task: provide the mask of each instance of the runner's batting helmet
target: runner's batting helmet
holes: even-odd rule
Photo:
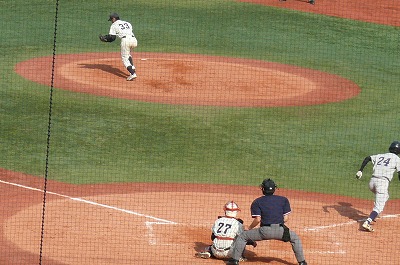
[[[393,142],[392,142],[389,148],[389,152],[396,154],[396,155],[400,154],[400,143],[399,141],[395,141]]]
[[[262,184],[260,184],[260,187],[264,195],[272,195],[275,191],[277,187],[277,186],[274,182],[274,181],[269,178],[263,180]]]

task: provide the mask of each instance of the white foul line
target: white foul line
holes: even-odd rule
[[[360,222],[364,221],[366,220],[360,220],[356,221],[355,220],[351,221],[343,223],[334,224],[323,226],[312,227],[308,228],[304,228],[304,231],[310,231],[314,232],[319,231],[325,229],[326,229],[343,226],[348,225],[349,225]],[[400,215],[400,214],[393,214],[391,215],[385,215],[379,217],[381,218],[398,218]]]
[[[342,226],[349,225],[356,223],[356,221],[348,221],[350,222],[343,223],[333,224],[324,226],[320,226],[308,228],[304,228],[304,231],[319,231],[325,229],[333,228],[334,227],[338,227]]]
[[[129,210],[124,209],[99,203],[76,197],[72,197],[65,195],[49,191],[46,191],[47,194],[51,194],[57,196],[73,200],[74,201],[82,202],[88,204],[97,206],[122,212],[138,216],[144,217],[158,221],[158,222],[155,223],[162,224],[160,223],[167,224],[176,224],[175,222],[159,218],[153,216],[147,215]],[[2,183],[26,189],[40,192],[44,193],[44,190],[26,186],[19,184],[8,182],[1,180],[0,179],[0,183]]]

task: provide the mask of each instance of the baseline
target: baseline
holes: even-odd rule
[[[93,205],[126,213],[138,216],[144,217],[155,220],[157,224],[177,224],[175,222],[163,219],[148,215],[129,210],[112,206],[87,200],[85,199],[74,197],[49,191],[46,191],[46,193],[75,201]],[[23,185],[6,181],[0,180],[0,184],[1,183],[18,187],[26,189],[40,192],[44,193],[44,190]]]
[[[320,231],[325,229],[329,229],[337,227],[352,225],[359,222],[366,221],[362,219],[359,220],[355,221],[355,220],[342,223],[333,224],[322,226],[318,226],[314,227],[304,228],[304,231],[308,231],[315,232]],[[384,215],[379,218],[396,218],[400,217],[400,214],[391,214],[389,215]]]

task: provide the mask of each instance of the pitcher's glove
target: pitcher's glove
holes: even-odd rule
[[[99,34],[99,37],[100,41],[105,42],[107,42],[107,40],[106,36]]]
[[[99,38],[102,42],[112,42],[116,40],[116,35],[111,35],[109,34],[105,35],[101,35],[100,33]]]

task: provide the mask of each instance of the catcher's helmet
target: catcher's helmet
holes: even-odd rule
[[[233,201],[228,201],[224,206],[225,215],[231,217],[235,217],[237,216],[237,212],[241,210],[237,204]]]
[[[393,142],[392,142],[389,148],[389,152],[396,154],[396,155],[400,154],[400,143],[399,141],[395,141]]]
[[[260,184],[260,187],[264,195],[272,195],[275,191],[276,190],[277,186],[274,181],[269,178],[263,180],[262,184]]]

